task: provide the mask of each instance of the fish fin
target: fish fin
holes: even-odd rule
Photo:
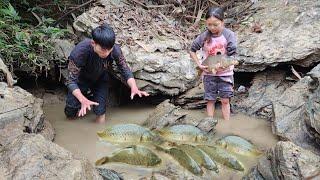
[[[98,131],[97,134],[100,138],[103,138],[105,135],[104,131]]]
[[[166,152],[167,154],[168,150],[158,145],[154,144],[154,145],[156,148],[156,150]]]
[[[95,165],[98,166],[105,164],[108,162],[109,162],[109,157],[105,156],[107,157],[104,157],[100,159],[95,162]]]

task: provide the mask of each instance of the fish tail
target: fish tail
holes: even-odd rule
[[[95,165],[98,166],[105,164],[108,162],[109,162],[109,157],[104,157],[100,159],[95,162]]]
[[[264,153],[258,149],[255,149],[253,153],[254,153],[254,155],[258,156]]]

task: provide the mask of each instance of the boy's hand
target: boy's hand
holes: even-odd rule
[[[136,94],[137,95],[140,97],[145,96],[149,96],[149,94],[147,92],[143,91],[141,91],[137,88],[132,88],[131,91],[131,97],[130,95],[131,99],[132,100]]]
[[[91,101],[87,99],[86,99],[82,101],[81,104],[81,108],[78,114],[79,118],[80,116],[84,116],[87,112],[87,108],[89,110],[91,110],[91,105],[95,105],[95,106],[99,105],[99,103]]]

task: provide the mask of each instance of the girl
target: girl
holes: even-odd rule
[[[236,53],[236,40],[235,33],[228,29],[224,27],[224,12],[222,8],[215,8],[210,8],[205,16],[207,29],[197,37],[191,45],[190,56],[203,71],[203,82],[205,91],[204,98],[207,102],[207,113],[209,117],[213,117],[214,114],[215,102],[218,96],[219,97],[222,105],[222,112],[224,120],[229,120],[230,116],[230,105],[229,100],[233,95],[233,65],[225,69],[219,69],[216,74],[209,74],[207,67],[202,65],[203,60],[209,56],[220,55],[234,56]],[[203,53],[203,57],[200,61],[195,52],[201,49]]]

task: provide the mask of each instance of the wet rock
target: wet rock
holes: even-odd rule
[[[264,157],[260,158],[256,166],[251,169],[242,179],[245,180],[249,180],[253,179],[258,180],[264,180],[275,179],[273,174],[272,173],[271,165],[271,161],[268,160],[266,156],[262,156]]]
[[[306,128],[309,136],[316,141],[319,146],[320,144],[320,65],[317,66],[317,67],[312,70],[309,74],[312,79],[312,80],[309,85],[309,91],[313,94],[310,94],[306,103],[306,108],[305,115],[304,119],[306,124]]]
[[[103,178],[103,180],[123,180],[123,178],[120,174],[119,175],[116,171],[104,168],[97,168],[97,169],[99,173]]]
[[[40,128],[40,132],[38,134],[42,135],[44,138],[50,141],[53,141],[55,137],[55,133],[54,129],[49,121],[45,119],[43,122],[43,126],[41,130]]]
[[[280,97],[278,101],[273,102],[273,110],[274,116],[273,118],[272,129],[274,133],[284,139],[290,140],[300,145],[305,148],[311,148],[309,144],[313,144],[312,140],[310,139],[308,135],[304,130],[305,124],[303,120],[303,116],[305,112],[305,107],[306,97],[309,92],[308,85],[311,81],[311,79],[308,75],[298,82],[291,87],[286,90]]]
[[[317,155],[294,144],[294,143],[287,141],[288,142],[281,141],[276,144],[276,146],[268,152],[267,156],[260,159],[257,166],[252,169],[243,179],[316,179],[320,178],[320,156]]]
[[[197,126],[197,127],[203,131],[207,132],[211,132],[215,127],[218,122],[219,121],[215,118],[211,117],[207,117],[203,119],[202,119]]]
[[[41,132],[44,128],[44,116],[42,108],[43,101],[35,97],[26,91],[17,86],[13,88],[8,88],[6,84],[0,81],[0,90],[2,93],[2,98],[0,98],[0,144],[6,144],[13,140],[16,137],[26,132],[31,133],[37,133]],[[49,129],[50,127],[48,124],[47,126]]]
[[[204,90],[203,83],[200,83],[200,84],[193,88],[187,91],[181,95],[176,98],[174,102],[177,105],[181,106],[185,109],[201,109],[205,107],[207,102],[203,99],[204,94]]]
[[[319,152],[319,144],[313,139],[317,138],[318,130],[317,132],[319,119],[316,111],[314,112],[312,111],[317,110],[318,99],[312,99],[318,97],[319,85],[315,83],[318,79],[311,76],[306,76],[291,87],[285,90],[278,100],[273,102],[273,112],[274,116],[272,120],[272,129],[275,134],[279,136],[283,139],[289,140],[302,147],[311,150],[315,152]],[[315,75],[320,73],[319,68],[320,65],[317,66],[310,72]]]
[[[280,95],[292,84],[285,81],[285,73],[280,71],[264,71],[266,72],[257,73],[251,82],[252,86],[251,86],[246,94],[236,94],[232,99],[231,103],[236,111],[240,111],[249,115],[253,116],[257,116],[262,118],[271,119],[273,115],[272,112],[272,102],[277,100]]]
[[[159,104],[156,108],[149,116],[145,122],[144,121],[143,125],[151,129],[160,129],[167,126],[170,126],[178,124],[184,124],[185,122],[185,118],[187,114],[180,111],[180,107],[174,105],[169,102],[169,100],[165,100],[165,101]]]
[[[262,33],[253,33],[247,25],[237,33],[239,36],[239,54],[240,58],[244,63],[236,68],[237,71],[246,72],[255,72],[263,70],[268,67],[272,67],[285,63],[295,64],[304,67],[309,67],[310,65],[320,61],[319,57],[320,53],[320,36],[317,35],[320,30],[320,13],[320,1],[313,0],[297,1],[291,1],[286,5],[281,1],[274,0],[268,1],[265,0],[256,2],[256,7],[261,7],[261,9],[249,19],[245,23],[253,25],[257,23],[261,24]]]
[[[34,179],[68,179],[72,180],[76,179],[80,180],[91,179],[102,179],[102,178],[88,160],[72,155],[70,152],[51,142],[46,140],[43,136],[34,134],[22,134],[15,139],[10,143],[1,148],[0,153],[0,172],[5,172],[2,177],[5,179],[29,180]]]
[[[66,103],[65,102],[67,91],[66,93],[65,89],[57,89],[53,91],[47,91],[43,94],[41,98],[43,99],[44,103],[44,105],[62,104]]]

